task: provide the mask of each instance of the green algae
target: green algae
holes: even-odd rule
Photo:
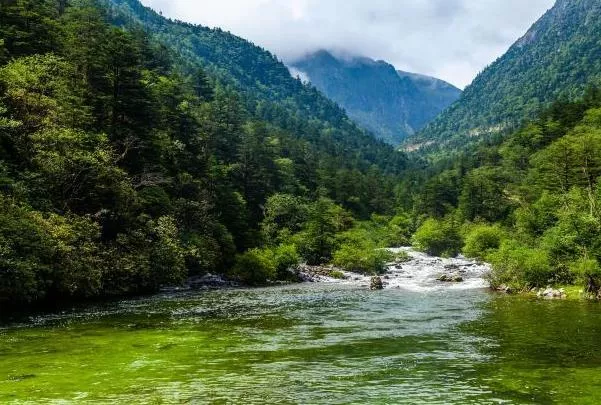
[[[484,291],[427,292],[421,294],[390,290],[375,293],[339,286],[307,285],[254,290],[238,290],[162,296],[76,310],[63,314],[43,316],[0,328],[0,403],[329,403],[597,403],[601,390],[601,307],[596,303],[572,301],[548,301],[491,294]]]

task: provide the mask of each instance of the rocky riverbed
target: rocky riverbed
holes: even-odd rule
[[[461,257],[449,259],[429,256],[423,253],[415,251],[411,248],[391,249],[396,253],[403,251],[409,255],[409,260],[402,263],[389,263],[387,274],[381,275],[382,284],[384,289],[403,289],[418,292],[445,289],[477,289],[490,287],[485,277],[491,270],[489,265],[481,263]],[[331,267],[302,267],[301,272],[301,278],[306,281],[313,282],[324,282],[350,284],[355,284],[367,288],[373,286],[372,277],[346,271]]]

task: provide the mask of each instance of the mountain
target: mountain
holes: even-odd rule
[[[500,58],[479,74],[472,84],[466,88],[459,100],[409,141],[414,144],[433,143],[449,143],[461,145],[482,135],[491,134],[510,129],[526,118],[531,118],[557,98],[575,98],[581,96],[587,86],[601,80],[601,3],[597,0],[558,0],[554,6],[521,38]]]
[[[165,18],[138,0],[100,0],[110,11],[112,23],[130,30],[142,30],[179,57],[183,67],[198,64],[219,84],[233,89],[241,96],[247,110],[254,116],[270,122],[292,132],[325,153],[338,156],[341,165],[354,161],[365,169],[374,164],[389,172],[400,171],[404,166],[404,157],[355,125],[340,107],[312,87],[291,76],[287,67],[272,54],[248,41],[218,28],[214,29]]]
[[[461,91],[448,83],[431,77],[394,70],[393,66],[383,61],[376,61],[363,57],[338,57],[327,51],[321,50],[300,59],[291,64],[291,72],[309,82],[344,108],[350,117],[382,139],[392,144],[397,144],[410,135],[414,134],[460,97]]]

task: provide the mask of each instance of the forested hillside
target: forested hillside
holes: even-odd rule
[[[493,265],[492,284],[508,290],[519,291],[550,285],[578,283],[584,285],[586,293],[601,297],[601,182],[601,90],[591,87],[582,100],[573,102],[558,101],[533,120],[528,122],[504,140],[500,137],[482,145],[470,147],[456,156],[440,161],[426,170],[416,161],[415,168],[405,181],[406,187],[400,189],[413,191],[402,198],[405,208],[422,217],[422,224],[414,236],[415,245],[433,254],[455,255],[461,251],[468,256],[490,261]]]
[[[534,24],[527,34],[514,44],[507,53],[489,66],[465,90],[460,100],[441,115],[409,142],[415,144],[434,143],[455,147],[476,141],[482,136],[515,129],[524,118],[532,118],[557,98],[573,99],[582,96],[587,85],[597,82],[601,79],[601,3],[596,0],[558,0],[553,8]]]
[[[0,4],[0,306],[54,299],[84,298],[154,291],[162,285],[178,285],[189,275],[220,271],[249,284],[293,277],[287,270],[300,260],[316,263],[351,260],[355,251],[339,249],[364,244],[374,262],[364,265],[369,271],[383,261],[357,229],[355,219],[367,219],[374,213],[393,214],[395,177],[405,165],[405,157],[358,129],[335,104],[288,75],[287,69],[269,54],[227,33],[168,21],[133,1],[108,8],[106,2],[90,0],[18,0]],[[379,216],[382,229],[392,229],[393,239],[400,227]],[[131,9],[144,16],[132,19]]]
[[[217,85],[234,89],[240,96],[245,109],[253,116],[267,121],[308,141],[317,149],[337,158],[337,165],[344,166],[350,162],[365,169],[374,164],[389,173],[398,173],[403,167],[404,157],[360,129],[348,118],[343,110],[315,89],[305,85],[291,76],[286,66],[269,52],[241,38],[219,29],[212,29],[164,18],[151,9],[143,6],[138,0],[100,0],[109,10],[111,23],[129,30],[142,30],[178,56],[174,63],[184,69],[189,69],[189,65],[200,65]]]
[[[409,135],[413,135],[459,98],[461,91],[448,83],[434,78],[395,70],[393,66],[383,61],[375,61],[368,58],[356,57],[337,57],[329,52],[322,50],[304,57],[293,63],[292,67],[325,94],[345,108],[349,116],[381,138],[392,144],[397,145]]]

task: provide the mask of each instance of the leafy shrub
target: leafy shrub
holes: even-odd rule
[[[99,227],[90,220],[73,216],[64,217],[54,214],[44,216],[38,212],[32,211],[30,207],[18,204],[0,194],[0,308],[4,305],[25,303],[56,296],[64,297],[73,296],[84,297],[96,295],[101,290],[103,261],[97,244],[100,232]]]
[[[234,276],[238,278],[243,282],[250,285],[261,285],[270,280],[291,280],[295,279],[294,274],[290,270],[297,266],[300,262],[300,258],[294,245],[281,245],[275,248],[255,249],[250,250],[243,254],[237,256],[236,262],[232,271]]]
[[[493,287],[499,286],[503,284],[510,286],[516,289],[539,287],[543,287],[553,282],[555,274],[550,262],[549,255],[545,250],[528,248],[521,245],[515,241],[507,241],[502,244],[500,249],[489,256],[493,269],[491,276],[491,283]]]
[[[584,285],[586,293],[597,295],[601,289],[601,267],[596,259],[592,259],[582,258],[570,266],[570,270],[579,278]]]
[[[336,279],[342,280],[346,278],[343,272],[335,270],[329,273],[329,277]]]
[[[337,205],[329,199],[321,198],[309,207],[309,218],[303,227],[303,231],[295,235],[293,239],[298,248],[300,254],[307,263],[311,265],[317,265],[329,262],[332,258],[333,252],[337,249],[338,243],[336,235],[349,229],[353,223],[352,216],[341,207]]]
[[[292,280],[296,278],[294,273],[290,271],[299,265],[300,259],[296,246],[291,244],[287,245],[281,245],[274,249],[273,253],[276,270],[276,275],[279,280]]]
[[[393,254],[393,260],[397,263],[402,263],[410,261],[411,259],[410,255],[406,252],[404,251],[400,251]]]
[[[412,232],[413,228],[409,215],[404,214],[400,214],[393,217],[388,223],[385,229],[384,242],[386,247],[395,248],[409,245]]]
[[[546,190],[541,196],[538,201],[531,205],[518,208],[515,212],[516,229],[528,235],[538,237],[542,235],[546,230],[554,226],[558,220],[557,215],[558,209],[561,205],[558,197],[551,194]]]
[[[386,271],[386,263],[390,262],[395,256],[388,251],[383,249],[377,249],[375,245],[367,241],[363,243],[344,243],[334,254],[333,264],[349,271],[368,274],[380,274]]]
[[[497,226],[481,225],[476,225],[469,230],[465,239],[465,245],[462,252],[468,257],[484,260],[493,252],[499,248],[505,236],[503,230]]]
[[[452,221],[445,220],[427,219],[413,236],[413,244],[415,248],[428,254],[435,256],[447,256],[452,257],[457,256],[463,245],[462,240],[457,228]]]
[[[179,239],[179,231],[174,219],[171,217],[165,216],[151,222],[151,230],[153,238],[152,248],[150,254],[150,260],[152,276],[155,287],[166,284],[177,284],[183,281],[187,273],[185,262],[184,250]]]
[[[268,198],[265,208],[265,217],[261,226],[264,239],[269,243],[274,244],[286,240],[291,235],[299,232],[308,218],[309,212],[309,207],[307,203],[300,198],[292,195],[284,194],[276,194]]]
[[[235,265],[232,271],[233,275],[245,283],[251,285],[263,285],[269,280],[275,278],[277,271],[277,265],[274,259],[273,251],[269,249],[253,249],[237,256]]]

